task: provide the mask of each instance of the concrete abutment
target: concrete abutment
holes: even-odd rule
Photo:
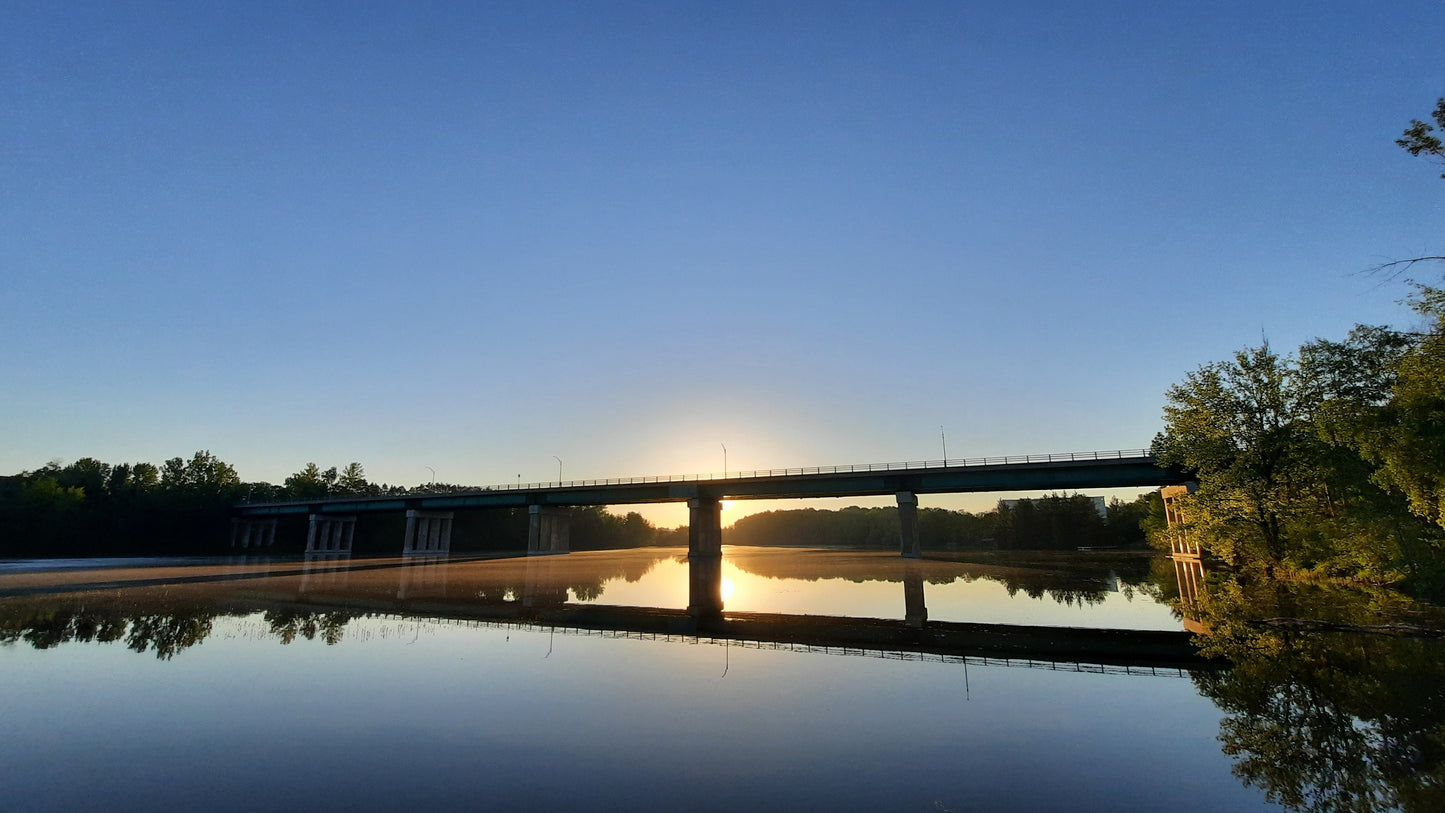
[[[307,554],[321,553],[350,554],[352,550],[356,521],[356,516],[339,516],[316,514],[310,514],[306,550]]]
[[[277,519],[273,518],[256,519],[250,518],[232,518],[231,524],[230,547],[239,547],[243,549],[264,548],[272,548],[275,544],[277,524]]]
[[[404,541],[403,554],[430,553],[446,553],[450,551],[454,512],[446,511],[425,511],[410,509],[406,511],[406,528]]]

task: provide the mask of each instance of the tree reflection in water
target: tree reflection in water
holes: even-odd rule
[[[265,611],[264,618],[271,633],[277,636],[283,645],[291,643],[299,636],[308,640],[314,640],[318,637],[328,645],[334,645],[342,641],[345,625],[357,615],[338,612],[328,612],[324,613],[288,609]]]
[[[93,607],[81,602],[61,602],[42,605],[23,605],[0,613],[0,644],[12,645],[21,640],[36,649],[49,649],[68,642],[124,643],[126,647],[138,653],[153,652],[158,659],[169,660],[186,649],[200,644],[212,633],[214,619],[224,616],[238,617],[249,615],[248,610],[222,611],[210,606],[173,606],[142,610],[120,606]],[[342,641],[345,626],[356,614],[294,610],[272,610],[263,615],[269,630],[284,644],[292,643],[298,635],[308,640],[320,639],[331,645]]]
[[[1207,630],[1198,640],[1206,653],[1230,659],[1233,669],[1194,674],[1196,687],[1225,713],[1218,735],[1224,752],[1235,758],[1233,773],[1246,783],[1263,789],[1271,801],[1301,810],[1445,810],[1445,653],[1435,612],[1389,590],[1335,589],[1309,584],[1218,579],[1192,608]]]
[[[983,580],[1001,584],[1010,597],[1021,592],[1033,599],[1048,599],[1067,606],[1101,605],[1116,591],[1131,601],[1136,593],[1158,598],[1159,582],[1154,569],[1169,566],[1168,560],[1147,551],[1121,551],[1080,553],[1069,551],[1009,551],[931,552],[922,560],[904,560],[896,555],[869,551],[811,550],[755,547],[727,549],[727,561],[747,573],[767,578],[809,581],[841,579],[853,582],[905,582],[910,575],[921,576],[926,583],[936,585]]]
[[[37,649],[47,649],[69,642],[108,642],[123,641],[128,648],[138,653],[153,651],[160,660],[169,660],[182,651],[201,642],[211,633],[215,610],[198,607],[158,613],[131,613],[119,608],[93,609],[81,604],[66,603],[24,607],[4,613],[0,618],[0,643],[11,644],[22,640]]]
[[[245,617],[262,608],[265,630],[286,645],[300,638],[335,644],[343,639],[347,622],[366,613],[325,609],[313,610],[289,604],[267,607],[255,598],[235,598],[234,590],[245,591],[246,582],[222,580],[192,587],[189,595],[211,598],[177,598],[160,587],[137,588],[113,594],[87,593],[33,598],[13,597],[0,602],[0,644],[23,642],[41,650],[69,642],[122,642],[137,653],[151,652],[164,661],[203,641],[211,634],[215,617]],[[621,552],[605,560],[572,561],[567,557],[525,557],[486,563],[488,578],[449,587],[446,557],[410,560],[399,566],[378,567],[365,563],[350,569],[338,556],[307,563],[292,583],[273,584],[276,596],[290,595],[294,601],[345,601],[350,597],[440,600],[462,593],[485,602],[541,609],[566,604],[569,590],[581,601],[600,596],[606,583],[617,578],[635,583],[673,552],[653,549]]]

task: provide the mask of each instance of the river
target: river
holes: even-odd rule
[[[1297,647],[1304,661],[1272,656],[1262,674],[1248,658],[1177,656],[1130,642],[1187,641],[1168,562],[1138,553],[947,554],[912,563],[882,552],[728,547],[721,572],[724,617],[712,626],[690,619],[687,550],[658,548],[534,557],[426,557],[375,559],[10,562],[0,566],[0,719],[0,793],[7,810],[539,810],[1237,810],[1306,807],[1341,798],[1326,778],[1268,776],[1258,760],[1286,757],[1301,724],[1321,732],[1329,720],[1278,721],[1268,703],[1348,650],[1372,654],[1358,640]],[[1386,642],[1401,671],[1377,704],[1414,685],[1414,703],[1435,704],[1422,716],[1388,708],[1371,717],[1356,688],[1338,688],[1342,731],[1361,731],[1367,769],[1354,796],[1379,807],[1427,804],[1440,793],[1438,640],[1396,636]]]

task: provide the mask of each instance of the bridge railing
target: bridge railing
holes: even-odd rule
[[[978,466],[1103,460],[1145,457],[1151,453],[1146,449],[1132,449],[1044,454],[942,459],[898,462],[730,471],[722,473],[705,473],[678,475],[666,475],[499,484],[483,488],[492,491],[509,491],[680,482],[697,482],[816,475],[928,470]]]

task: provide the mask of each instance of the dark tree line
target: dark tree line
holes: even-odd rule
[[[976,513],[935,508],[918,509],[919,540],[924,548],[959,550],[1017,549],[1022,550],[1074,550],[1080,547],[1145,547],[1147,528],[1163,524],[1163,506],[1157,493],[1149,493],[1131,502],[1113,501],[1107,508],[1107,516],[1101,516],[1091,498],[1079,495],[1051,495],[1038,499],[1013,501],[993,511]],[[764,512],[741,518],[725,531],[724,542],[736,545],[895,549],[900,545],[897,509],[849,507],[837,510],[806,509]]]
[[[232,504],[249,493],[232,466],[206,451],[197,452],[188,460],[176,456],[158,467],[150,463],[110,464],[86,457],[64,466],[54,462],[38,470],[0,478],[0,555],[12,556],[154,554],[197,553],[222,543],[226,516]]]
[[[358,462],[324,470],[310,462],[279,485],[263,482],[243,482],[234,467],[207,451],[198,451],[190,459],[172,458],[157,466],[148,462],[109,464],[88,456],[67,465],[54,461],[40,469],[0,478],[0,557],[205,554],[229,550],[229,516],[237,503],[434,493],[480,490],[478,486],[431,483],[410,487],[371,483]],[[684,533],[660,531],[635,512],[619,517],[600,507],[571,508],[572,547],[579,550],[639,547],[687,540]],[[468,532],[455,536],[461,547],[504,550],[526,547],[528,520],[525,510],[478,511],[463,518]],[[361,549],[371,542],[377,551],[394,549],[401,533],[384,521],[362,535]]]

